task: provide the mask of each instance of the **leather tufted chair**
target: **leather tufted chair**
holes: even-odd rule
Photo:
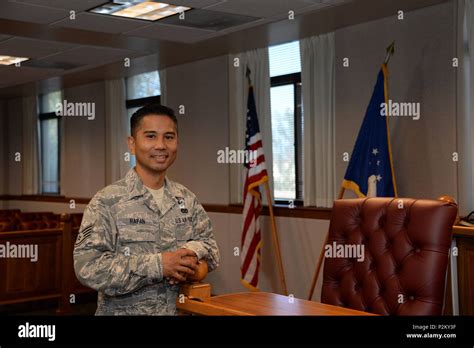
[[[451,244],[451,230],[457,214],[457,204],[432,200],[422,200],[395,198],[362,198],[337,200],[333,206],[328,238],[325,250],[338,249],[347,251],[343,256],[327,252],[324,263],[321,302],[384,315],[438,315],[442,313],[449,252]],[[363,260],[354,256],[355,247],[342,249],[338,245],[357,246],[364,251]]]

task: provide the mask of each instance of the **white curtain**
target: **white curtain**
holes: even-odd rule
[[[161,69],[163,70],[159,70],[160,88],[160,101],[161,105],[169,106],[167,104],[166,86],[167,70],[168,69]]]
[[[301,74],[302,84],[304,132],[303,136],[304,170],[303,178],[304,188],[304,202],[306,206],[331,207],[336,196],[335,165],[335,46],[334,33],[330,33],[304,39],[300,41],[301,61],[302,70]]]
[[[272,147],[271,124],[269,59],[268,48],[263,48],[237,54],[233,54],[229,55],[229,92],[230,98],[229,102],[230,128],[230,150],[241,150],[245,149],[246,116],[247,110],[248,86],[246,74],[247,65],[251,71],[251,78],[254,89],[254,94],[262,139],[265,158],[271,192],[273,192],[272,173]],[[244,175],[243,164],[230,164],[230,201],[232,204],[243,203],[243,193]],[[262,190],[263,202],[266,203],[266,196]]]
[[[40,193],[39,189],[40,177],[39,151],[40,147],[39,140],[39,125],[37,103],[37,95],[22,97],[22,151],[21,156],[22,164],[22,194],[26,194],[30,195]]]
[[[129,168],[129,162],[127,162],[125,154],[129,152],[126,140],[129,132],[128,117],[125,104],[126,100],[125,87],[125,83],[124,79],[117,79],[115,80],[107,80],[105,83],[105,108],[106,130],[106,183],[110,184],[124,177]]]
[[[467,215],[470,211],[474,210],[474,185],[473,181],[474,167],[474,154],[473,150],[474,142],[474,114],[474,107],[473,103],[474,99],[474,2],[471,0],[466,0],[464,9],[465,11],[463,26],[464,32],[464,44],[458,55],[463,63],[457,70],[462,82],[459,86],[458,91],[460,95],[458,99],[458,143],[459,149],[458,174],[459,190],[458,194],[459,212],[461,216]]]

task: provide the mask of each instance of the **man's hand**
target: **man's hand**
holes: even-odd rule
[[[196,254],[192,251],[188,249],[179,249],[174,252],[166,252],[162,254],[163,272],[164,277],[169,280],[172,285],[181,281],[185,281],[188,275],[193,275],[197,269],[197,259]]]
[[[196,264],[196,269],[198,266],[198,260],[196,256],[185,256],[182,258],[190,260]],[[170,285],[178,284],[179,282],[179,280],[175,278],[166,277],[168,278],[165,278],[169,281]],[[196,273],[196,270],[195,271]],[[186,277],[187,279],[187,276]]]
[[[193,252],[192,251],[193,255],[191,256],[184,256],[181,258],[189,260],[196,264],[196,266],[195,273],[197,270],[198,264],[198,260],[196,254]],[[170,284],[171,285],[179,284],[180,281],[177,278],[173,277],[166,277]],[[187,279],[187,275],[180,274],[183,276]],[[190,249],[186,249],[184,250],[188,250]]]

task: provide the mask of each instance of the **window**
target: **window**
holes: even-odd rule
[[[132,76],[126,79],[126,105],[129,122],[134,112],[146,104],[160,103],[160,99],[161,89],[158,71],[151,71],[153,72],[144,73]],[[133,155],[130,161],[130,167],[135,167],[135,158]]]
[[[287,204],[291,201],[296,205],[302,205],[302,191],[303,187],[302,176],[302,149],[303,123],[301,107],[302,103],[301,90],[301,69],[299,41],[275,46],[269,48],[270,73],[271,81],[271,104],[272,138],[274,196],[276,203]]]
[[[60,165],[59,146],[60,142],[59,125],[60,120],[55,113],[57,103],[62,103],[62,91],[57,91],[44,95],[40,95],[39,100],[40,139],[41,149],[41,175],[42,173],[41,192],[44,194],[59,194],[60,190]]]

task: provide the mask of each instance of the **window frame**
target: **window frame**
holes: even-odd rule
[[[271,77],[270,80],[270,88],[288,85],[293,85],[294,91],[294,120],[295,144],[294,148],[295,152],[295,200],[287,199],[276,199],[274,196],[275,205],[288,206],[292,203],[294,207],[304,206],[303,195],[303,179],[302,175],[303,165],[303,154],[302,147],[303,149],[302,119],[303,116],[301,110],[302,97],[301,72]]]
[[[126,108],[127,110],[132,108],[141,107],[147,104],[158,103],[156,104],[161,104],[161,95],[157,95],[159,96],[153,96],[140,98],[134,99],[127,99],[126,102]]]
[[[40,143],[41,159],[41,175],[40,190],[40,194],[46,196],[61,196],[61,130],[61,118],[57,116],[55,112],[51,112],[43,113],[39,112],[38,117],[40,133],[41,145]],[[57,151],[58,165],[57,169],[58,181],[57,188],[57,192],[45,192],[44,189],[43,166],[43,155],[45,151],[43,147],[42,121],[50,120],[51,119],[56,119],[57,121],[58,146]],[[41,100],[39,100],[39,105],[41,105]],[[40,95],[38,99],[44,96]]]

